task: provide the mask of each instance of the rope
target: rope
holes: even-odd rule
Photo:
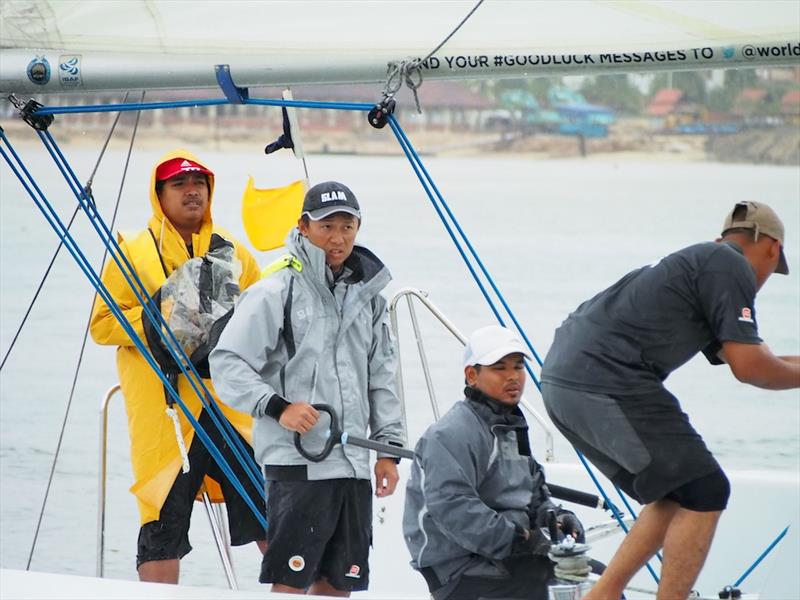
[[[158,328],[159,334],[171,356],[181,369],[202,404],[208,411],[213,423],[217,427],[256,489],[262,489],[264,484],[263,476],[254,459],[244,448],[243,443],[236,434],[232,426],[222,414],[196,369],[159,311],[154,309],[149,300],[149,294],[134,268],[119,246],[111,231],[99,215],[91,212],[83,202],[87,200],[86,196],[76,188],[77,178],[50,134],[46,132],[38,132],[40,138],[78,200],[86,210],[90,222],[108,249],[113,250],[112,257],[143,309],[143,315],[162,326]]]
[[[776,546],[781,541],[788,531],[790,526],[788,524],[775,538],[769,545],[756,559],[735,582],[733,585],[734,588],[739,586]]]
[[[442,48],[450,39],[466,22],[479,7],[483,2],[485,0],[479,0],[476,4],[470,11],[447,37],[424,58],[422,62],[426,61]]]
[[[6,353],[0,365],[0,373],[5,364],[18,338],[37,299],[57,257],[64,243],[60,241],[29,305]],[[103,145],[97,160],[84,188],[91,198],[91,188],[94,177],[98,169],[111,138],[122,114],[118,113],[112,125]],[[25,105],[12,94],[7,99],[17,108],[21,110]],[[77,205],[74,211],[67,226],[67,230],[70,229],[80,209],[80,205]],[[123,99],[123,103],[127,101],[129,93],[127,91]],[[130,144],[132,144],[136,133],[135,130]],[[136,124],[138,128],[139,117],[137,115]],[[141,98],[144,99],[144,91]],[[114,215],[116,218],[116,207]]]
[[[505,325],[504,321],[497,310],[483,285],[439,207],[441,205],[487,281],[539,365],[542,366],[543,362],[530,341],[519,322],[482,261],[436,186],[427,170],[402,129],[392,115],[389,121],[398,140],[433,205],[461,256],[479,287],[493,312],[501,325]],[[527,370],[538,387],[541,387],[538,379],[526,363]]]
[[[35,115],[79,114],[83,113],[112,112],[120,111],[125,112],[144,110],[156,110],[172,108],[225,105],[233,103],[226,99],[207,100],[197,99],[199,100],[131,103],[99,105],[44,107],[36,111]],[[373,105],[364,103],[326,102],[320,101],[284,100],[260,98],[262,99],[247,99],[244,104],[275,106],[290,106],[298,108],[318,108],[368,111],[372,109]]]
[[[41,279],[30,303],[5,354],[0,365],[0,372],[1,372],[14,347],[23,328],[36,302],[45,282],[64,243],[60,241]],[[76,207],[71,217],[67,226],[67,230],[70,229],[79,210],[79,207]]]
[[[554,563],[554,574],[556,578],[571,582],[580,583],[586,581],[591,569],[588,555],[583,554],[572,556],[558,556],[551,552],[547,555]]]
[[[88,336],[90,322],[96,300],[94,298],[86,325],[77,363],[72,382],[70,392],[51,467],[27,563],[26,570],[30,570],[31,565],[50,491],[65,432],[67,420],[70,412],[78,377],[82,363]],[[111,223],[112,229],[115,224],[125,179],[128,169],[134,142],[138,129],[140,113],[137,113],[136,119],[129,146],[127,157]],[[90,176],[86,187],[89,188],[101,162],[110,140],[119,121],[120,115],[119,113],[113,123]],[[49,271],[58,252],[64,244],[62,239],[47,270]],[[67,228],[71,225],[81,205],[78,205]],[[101,267],[105,264],[106,255],[104,251]],[[127,91],[123,100],[127,100],[129,93]]]
[[[183,402],[150,354],[147,348],[123,314],[106,287],[94,271],[72,236],[66,229],[10,144],[4,133],[0,130],[0,139],[5,143],[19,168],[14,163],[4,149],[0,146],[0,154],[6,161],[45,218],[57,234],[64,239],[66,247],[88,279],[129,336],[134,344],[168,390],[192,425],[201,441],[247,504],[262,526],[267,529],[267,521],[255,505],[224,458]],[[47,136],[40,133],[40,137],[61,171],[66,176],[62,165],[60,165],[48,144]],[[116,243],[113,241],[103,240],[106,244]],[[118,262],[117,257],[112,252],[112,257]],[[98,224],[92,222],[96,229]]]
[[[404,82],[413,94],[417,111],[421,114],[421,110],[417,91],[423,82],[422,65],[445,45],[466,22],[485,0],[479,0],[476,4],[454,29],[423,59],[413,58],[389,62],[387,69],[387,80],[383,90],[384,100],[394,97]]]
[[[504,321],[471,263],[443,213],[444,209],[470,253],[501,303],[525,343],[541,367],[543,362],[534,349],[532,344],[486,268],[436,186],[421,160],[394,116],[389,114],[388,121],[415,173],[420,181],[434,208],[476,283],[499,323],[505,326]],[[621,515],[613,504],[582,454],[578,453],[579,458],[608,506],[609,506],[623,531],[628,532]],[[541,384],[526,360],[525,368],[541,392]],[[647,568],[657,584],[659,579],[652,567],[647,563]]]

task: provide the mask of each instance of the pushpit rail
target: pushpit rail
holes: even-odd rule
[[[435,317],[462,345],[466,344],[467,338],[429,298],[427,292],[414,287],[404,287],[397,291],[391,299],[389,305],[389,312],[392,331],[396,340],[399,353],[400,341],[397,311],[400,300],[405,298],[408,308],[410,317],[433,414],[437,422],[441,413],[436,395],[417,315],[413,300],[415,299]],[[543,430],[545,435],[545,462],[551,462],[555,460],[553,434],[547,422],[523,396],[520,401],[520,406],[532,416]],[[402,360],[398,361],[397,378],[398,395],[401,401],[405,429],[408,431],[406,416],[406,404],[402,370]]]
[[[108,408],[111,398],[122,390],[119,384],[115,384],[105,393],[100,406],[100,436],[98,486],[97,537],[96,576],[100,578],[104,578],[105,534],[107,466]],[[230,537],[226,520],[219,504],[215,506],[211,501],[204,485],[201,489],[202,499],[229,588],[233,590],[238,590],[238,585],[233,567],[230,544]]]

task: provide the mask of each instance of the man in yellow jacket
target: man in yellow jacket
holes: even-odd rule
[[[183,460],[172,419],[166,414],[165,387],[105,303],[98,298],[91,321],[91,334],[96,343],[117,346],[117,365],[128,418],[132,464],[135,482],[131,489],[137,499],[141,517],[136,566],[141,581],[178,583],[180,559],[191,550],[188,538],[189,523],[194,500],[203,483],[213,501],[226,501],[233,546],[256,541],[263,553],[265,546],[265,531],[249,507],[222,473],[186,418],[181,415],[180,423],[184,446],[188,449],[189,472],[181,472]],[[190,152],[177,150],[159,159],[152,172],[149,191],[153,214],[146,229],[131,235],[119,233],[120,247],[151,297],[164,284],[170,274],[192,258],[208,254],[213,233],[234,243],[236,257],[241,264],[240,288],[244,289],[259,279],[259,269],[251,254],[225,232],[212,224],[211,203],[214,187],[214,174]],[[179,374],[176,388],[183,402],[217,446],[260,511],[264,514],[263,490],[255,488],[217,429],[186,377]],[[115,261],[109,261],[102,275],[103,282],[140,338],[144,340],[143,309]],[[247,442],[244,446],[252,457],[252,417],[217,402],[222,412]],[[203,379],[205,385],[216,399],[210,379]]]

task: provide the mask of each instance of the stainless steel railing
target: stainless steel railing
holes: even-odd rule
[[[108,413],[108,406],[112,397],[122,389],[117,383],[107,391],[101,403],[100,410],[100,436],[98,490],[97,540],[96,574],[99,578],[104,576],[106,494]],[[202,498],[225,575],[230,589],[237,590],[238,586],[233,568],[230,547],[230,538],[226,520],[219,505],[214,506],[204,488],[202,488]]]
[[[439,419],[440,413],[429,365],[413,301],[415,299],[435,317],[462,345],[466,345],[467,339],[451,321],[430,300],[427,293],[417,288],[406,287],[397,291],[390,301],[389,306],[389,313],[392,330],[398,345],[398,353],[400,342],[397,311],[399,302],[402,298],[406,299],[419,356],[435,420]],[[555,460],[553,434],[547,422],[524,397],[520,401],[520,406],[533,417],[542,429],[545,436],[545,462],[551,462]],[[403,409],[403,417],[406,430],[408,430],[406,418],[405,399],[402,370],[402,360],[399,360],[397,375],[398,393]]]

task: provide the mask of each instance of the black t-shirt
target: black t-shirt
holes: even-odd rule
[[[661,387],[663,379],[701,350],[712,364],[721,364],[716,355],[724,341],[758,344],[762,341],[758,335],[754,302],[756,291],[755,273],[737,244],[706,242],[688,247],[628,274],[612,286],[579,306],[557,330],[542,371],[542,380],[575,388],[608,393],[639,393]]]

